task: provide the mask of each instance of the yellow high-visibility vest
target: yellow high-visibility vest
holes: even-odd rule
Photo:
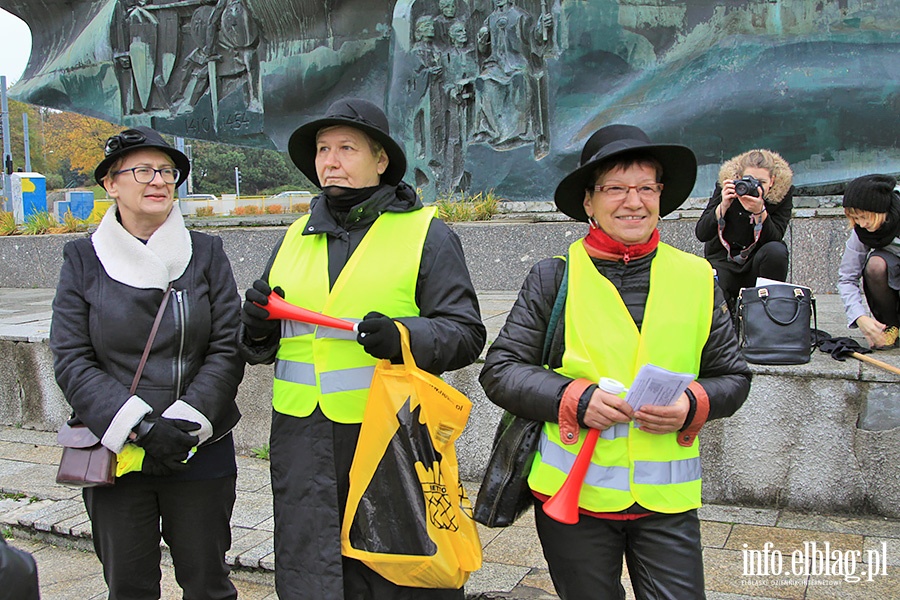
[[[706,260],[660,243],[651,267],[650,288],[640,332],[613,284],[599,273],[579,240],[570,246],[565,321],[565,351],[558,372],[572,378],[585,378],[596,382],[602,377],[613,377],[629,388],[641,366],[650,363],[672,371],[698,374],[701,354],[710,332],[714,294],[712,269]],[[677,444],[677,432],[661,435],[646,433],[631,423],[612,425],[601,433],[580,496],[580,507],[593,512],[618,512],[637,502],[645,508],[662,513],[678,513],[700,506],[701,479],[699,442],[685,448]],[[558,423],[546,423],[543,428],[538,454],[528,479],[532,490],[551,496],[561,487],[588,432],[582,429],[579,443],[568,446],[561,444]]]
[[[302,235],[309,216],[301,218],[290,227],[274,261],[269,278],[270,286],[281,286],[288,302],[327,315],[358,322],[370,311],[376,311],[391,317],[419,316],[419,309],[415,301],[416,283],[426,234],[436,211],[433,207],[405,213],[383,213],[373,224],[342,270],[333,287],[329,290],[327,235]],[[309,416],[318,404],[326,418],[339,423],[358,423],[362,421],[376,359],[365,352],[353,332],[290,321],[282,321],[281,341],[276,357],[272,407],[278,412],[297,417]]]

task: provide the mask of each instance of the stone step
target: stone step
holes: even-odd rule
[[[872,578],[863,577],[850,588],[842,587],[843,597],[852,590],[854,598],[895,598],[900,585],[900,520],[881,518],[807,513],[782,509],[708,504],[699,510],[708,598],[721,600],[751,597],[765,585],[766,597],[821,598],[813,592],[802,592],[834,583],[834,577],[749,577],[743,572],[746,548],[761,552],[767,542],[787,557],[813,541],[821,547],[827,542],[840,553],[859,552],[859,560],[855,561],[857,573],[873,567],[873,555],[884,561],[884,573]],[[10,545],[31,552],[37,561],[43,600],[105,597],[101,566],[93,553],[90,525],[78,490],[56,485],[53,480],[60,451],[52,433],[0,426],[0,528]],[[232,519],[233,546],[225,556],[242,599],[274,600],[273,577],[272,511],[267,461],[238,456],[237,498]],[[531,510],[510,527],[503,529],[478,528],[483,550],[483,565],[466,583],[468,600],[556,600],[534,527]],[[180,598],[167,549],[163,543],[163,599]],[[626,568],[623,578],[627,598],[633,598]],[[477,483],[465,483],[472,497],[477,496]]]
[[[900,469],[900,411],[896,399],[896,375],[853,359],[841,363],[818,351],[807,365],[780,367],[754,365],[754,379],[749,399],[733,418],[710,423],[703,429],[701,446],[704,468],[704,498],[712,502],[839,512],[860,512],[900,517]],[[53,290],[0,289],[0,423],[54,432],[71,412],[55,383],[47,339]],[[481,362],[445,375],[446,380],[473,400],[469,422],[457,445],[462,478],[480,482],[501,410],[487,399],[478,381]],[[259,365],[247,368],[237,399],[244,417],[233,432],[238,451],[247,454],[267,443],[270,418],[272,366]],[[480,292],[479,296],[483,319],[488,329],[488,343],[494,340],[515,298],[515,292]],[[834,335],[858,334],[857,330],[847,330],[838,296],[818,295],[818,326]],[[876,358],[900,367],[900,350],[877,352]]]

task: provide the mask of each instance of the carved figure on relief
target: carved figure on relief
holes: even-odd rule
[[[179,24],[177,12],[162,10],[147,0],[119,0],[114,7],[110,35],[110,42],[113,54],[114,67],[120,90],[121,105],[123,114],[138,114],[157,109],[166,109],[171,102],[167,88],[170,82],[179,47]]]
[[[443,55],[445,76],[444,81],[445,105],[444,125],[446,144],[441,154],[445,161],[439,179],[439,189],[448,191],[467,190],[469,176],[464,170],[466,147],[468,142],[474,116],[475,92],[475,81],[478,71],[475,48],[469,41],[465,23],[457,21],[450,25],[449,30],[450,46]]]
[[[476,94],[476,115],[472,142],[485,143],[499,150],[508,150],[532,143],[536,160],[542,158],[549,151],[549,115],[547,107],[548,87],[545,68],[544,49],[552,45],[553,18],[542,1],[542,11],[536,23],[528,13],[514,4],[513,0],[494,0],[494,9],[485,20],[477,35],[478,52],[483,58],[480,75],[475,80]]]
[[[445,143],[442,122],[443,111],[442,92],[443,70],[440,51],[435,42],[435,30],[434,17],[430,15],[422,15],[416,19],[414,32],[415,42],[410,51],[415,59],[415,66],[408,87],[411,97],[416,98],[413,125],[415,156],[421,158],[436,156],[436,149],[442,148]]]
[[[187,80],[176,110],[178,114],[189,113],[204,94],[209,93],[214,112],[220,99],[240,88],[248,112],[262,113],[262,105],[258,51],[260,38],[257,24],[244,0],[218,0],[212,6],[206,1],[194,11],[191,17],[190,30],[196,47],[185,59],[185,67],[191,74]]]

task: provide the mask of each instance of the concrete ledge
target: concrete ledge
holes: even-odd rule
[[[703,493],[705,502],[838,513],[865,513],[900,519],[900,472],[900,426],[879,430],[860,428],[859,423],[872,402],[877,403],[897,385],[898,377],[856,361],[838,362],[818,352],[808,365],[781,367],[756,367],[750,397],[734,417],[706,425],[700,437],[704,469]],[[69,415],[69,409],[52,378],[52,359],[47,343],[0,341],[0,422],[45,431],[55,431]],[[462,479],[480,482],[489,455],[492,441],[501,410],[486,398],[477,378],[481,363],[444,375],[446,380],[474,401],[468,425],[457,444]],[[249,366],[237,397],[243,416],[234,433],[237,450],[245,454],[267,443],[271,409],[272,366]]]
[[[585,233],[585,224],[567,219],[563,221],[519,222],[504,220],[450,224],[460,237],[475,287],[480,291],[517,290],[533,264],[543,258],[564,254],[569,245]],[[797,208],[785,238],[790,254],[789,280],[811,287],[817,293],[834,293],[839,262],[848,233],[842,210],[833,208]],[[62,246],[67,241],[87,234],[61,234],[57,235],[0,237],[0,261],[5,267],[0,273],[0,288],[55,288],[62,261]],[[221,237],[233,268],[239,290],[245,290],[261,274],[275,243],[283,236],[288,226],[281,224],[239,228],[214,228],[203,230]],[[704,248],[693,233],[700,210],[681,210],[660,222],[661,238],[677,248],[702,256]]]

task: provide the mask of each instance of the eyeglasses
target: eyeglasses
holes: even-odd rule
[[[653,200],[658,198],[663,188],[663,184],[659,183],[649,182],[635,185],[626,185],[623,183],[612,183],[605,185],[594,185],[594,191],[599,192],[611,200],[624,200],[628,195],[628,190],[636,190],[641,200]]]
[[[152,182],[158,172],[165,184],[173,184],[177,182],[180,174],[180,169],[169,167],[165,167],[161,169],[155,169],[148,167],[134,167],[136,168],[125,169],[114,172],[113,175],[117,175],[126,172],[132,172],[134,178],[137,183],[148,184]]]
[[[597,185],[593,186],[593,190],[600,193],[611,200],[621,200],[626,198],[630,190],[633,189],[637,191],[639,197],[643,200],[652,200],[659,197],[664,186],[663,183],[651,182],[634,185],[617,184]]]
[[[146,136],[138,130],[128,130],[107,139],[105,149],[105,155],[108,156],[113,153],[122,149],[135,145],[140,144],[146,141]]]

